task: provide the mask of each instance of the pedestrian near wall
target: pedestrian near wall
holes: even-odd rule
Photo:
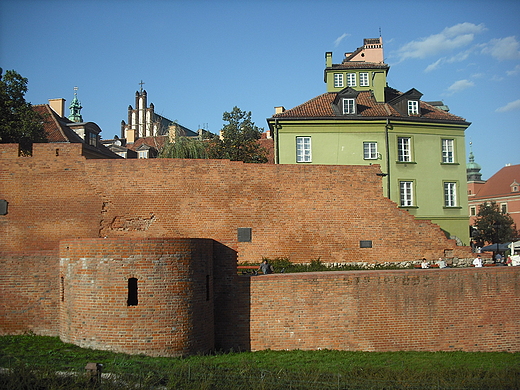
[[[482,267],[482,260],[480,255],[476,255],[478,256],[473,260],[473,265],[476,267]]]
[[[274,270],[271,264],[269,264],[267,259],[264,259],[262,263],[259,267],[259,270],[263,272],[263,274],[270,274],[274,272]]]
[[[429,264],[426,259],[426,258],[423,257],[421,265],[421,269],[422,268],[424,269],[429,268]]]

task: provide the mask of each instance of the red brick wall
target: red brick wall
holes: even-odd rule
[[[444,255],[444,249],[454,249],[454,257],[471,257],[469,248],[456,247],[454,240],[447,240],[439,228],[428,222],[418,221],[382,195],[378,166],[311,166],[256,164],[246,164],[224,160],[180,160],[176,159],[130,160],[85,160],[76,145],[60,145],[57,152],[56,144],[35,144],[32,158],[20,158],[9,152],[11,145],[3,146],[8,151],[0,154],[0,198],[9,201],[9,214],[0,217],[0,251],[18,251],[56,248],[60,240],[72,238],[118,237],[133,238],[162,237],[192,237],[211,238],[237,251],[240,261],[260,261],[261,257],[287,256],[294,262],[307,262],[319,258],[324,262],[342,262],[365,261],[371,262],[416,260],[425,257],[432,260]],[[252,242],[237,242],[237,228],[252,228]],[[372,240],[373,248],[360,248],[360,240]]]
[[[0,335],[9,334],[21,334],[31,332],[40,335],[54,336],[58,334],[59,287],[57,275],[59,267],[58,251],[41,251],[37,252],[0,253]]]
[[[136,354],[141,353],[158,356],[178,356],[206,352],[214,349],[213,280],[213,241],[201,239],[147,239],[141,240],[109,239],[91,239],[87,240],[66,240],[60,244],[60,277],[62,281],[60,303],[60,337],[63,341],[89,348]],[[128,278],[137,278],[137,305],[128,305]]]
[[[383,271],[363,271],[284,274],[250,277],[239,277],[241,287],[250,290],[250,305],[239,314],[250,319],[250,349],[255,350],[271,349],[276,350],[293,349],[312,350],[321,349],[380,351],[414,350],[419,351],[520,351],[520,333],[517,328],[520,315],[520,267],[487,267],[481,268]],[[233,339],[228,339],[229,345],[233,346]]]

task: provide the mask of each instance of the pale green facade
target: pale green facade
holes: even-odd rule
[[[469,223],[466,178],[465,147],[464,131],[470,125],[466,121],[421,101],[419,115],[398,114],[399,100],[407,94],[397,95],[397,103],[378,101],[385,96],[386,73],[377,68],[373,77],[371,67],[363,68],[363,64],[355,63],[356,69],[344,69],[344,73],[369,73],[370,84],[364,95],[357,96],[357,111],[353,116],[331,111],[332,99],[345,88],[334,88],[334,74],[343,69],[334,69],[327,59],[325,78],[329,92],[290,110],[282,111],[267,120],[275,142],[275,162],[282,164],[380,165],[383,185],[382,193],[418,219],[429,220],[439,225],[449,237],[457,237],[465,245],[469,245]],[[398,142],[406,142],[408,146],[408,161],[400,161]],[[305,140],[306,161],[299,161],[297,139]],[[366,143],[378,152],[366,156]],[[414,96],[414,89],[409,96]],[[384,115],[374,115],[378,112]]]

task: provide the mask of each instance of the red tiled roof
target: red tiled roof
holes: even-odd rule
[[[480,188],[477,194],[471,199],[473,200],[479,198],[486,198],[510,195],[515,194],[511,192],[511,184],[515,181],[520,184],[520,164],[503,167],[496,173],[484,184]]]
[[[40,105],[33,105],[33,110],[40,114],[42,116],[44,129],[48,142],[60,142],[83,143],[83,139],[78,135],[65,124],[68,123],[74,123],[66,118],[59,117],[58,114],[53,111],[48,104],[42,104]]]
[[[332,66],[328,69],[338,69],[336,70],[345,69],[389,69],[389,65],[382,63],[377,63],[358,61],[349,61],[339,64],[332,64]],[[353,55],[355,54],[357,53],[353,53]]]
[[[147,145],[154,148],[159,152],[165,146],[168,141],[169,135],[165,135],[163,136],[152,136],[139,138],[132,144],[127,144],[126,146],[127,148],[136,151],[141,145]]]
[[[277,114],[273,115],[273,118],[330,118],[355,119],[359,117],[376,118],[386,118],[390,117],[403,118],[412,118],[398,112],[393,106],[387,103],[378,103],[373,96],[371,91],[361,91],[357,98],[358,116],[337,116],[332,109],[332,104],[337,95],[337,92],[328,92],[318,96],[300,105]],[[439,109],[425,102],[420,101],[421,117],[412,117],[419,120],[423,119],[449,121],[465,122],[464,118],[449,113]],[[401,92],[391,89],[390,95],[396,97]]]

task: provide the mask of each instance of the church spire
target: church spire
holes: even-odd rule
[[[74,97],[69,107],[70,111],[70,116],[69,114],[68,119],[74,122],[83,122],[82,116],[81,115],[81,111],[82,107],[81,104],[77,98],[77,93],[78,87],[74,87]]]
[[[481,167],[479,164],[475,163],[474,154],[473,156],[472,147],[472,142],[470,142],[470,147],[469,162],[467,165],[467,181],[479,181],[483,180],[481,178],[482,174],[480,173]]]

